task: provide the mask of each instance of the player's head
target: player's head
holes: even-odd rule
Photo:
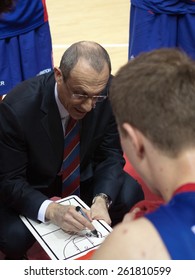
[[[112,82],[110,92],[110,100],[119,126],[120,134],[125,138],[125,131],[122,126],[125,122],[130,124],[143,133],[157,148],[171,156],[177,155],[183,148],[195,145],[195,62],[182,52],[176,49],[161,49],[141,54],[134,59],[130,61],[119,70]]]

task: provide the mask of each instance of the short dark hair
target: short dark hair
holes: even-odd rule
[[[95,42],[89,41],[80,41],[71,45],[64,53],[61,59],[60,66],[64,80],[66,81],[67,80],[69,76],[71,71],[74,67],[80,58],[83,58],[87,60],[93,69],[97,71],[99,74],[103,69],[103,68],[106,62],[107,64],[110,72],[111,74],[111,63],[110,58],[107,51],[99,44]]]
[[[164,48],[141,54],[129,62],[120,69],[112,81],[110,89],[110,98],[113,110],[122,133],[123,133],[122,124],[126,122],[137,128],[157,147],[170,155],[174,156],[187,146],[195,146],[195,62],[179,49]]]

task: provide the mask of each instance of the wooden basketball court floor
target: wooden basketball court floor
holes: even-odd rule
[[[46,0],[53,45],[53,52],[54,66],[59,66],[60,59],[66,48],[76,41],[85,40],[90,40],[98,42],[105,47],[111,57],[112,67],[112,74],[115,74],[120,67],[127,62],[128,56],[129,23],[129,18],[130,0],[56,0],[58,1],[50,0]]]

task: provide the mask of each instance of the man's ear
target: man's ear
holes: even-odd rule
[[[143,137],[141,132],[137,129],[128,123],[124,123],[122,126],[125,131],[126,135],[126,137],[128,137],[132,144],[138,157],[141,158],[143,157],[144,153]]]
[[[62,75],[61,71],[58,67],[54,67],[54,73],[56,82],[59,83],[62,81]]]

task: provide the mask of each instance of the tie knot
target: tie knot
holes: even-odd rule
[[[77,122],[77,120],[76,120],[71,117],[70,117],[68,121],[68,123],[66,129],[66,134],[70,131],[71,131],[73,127],[74,127]]]

